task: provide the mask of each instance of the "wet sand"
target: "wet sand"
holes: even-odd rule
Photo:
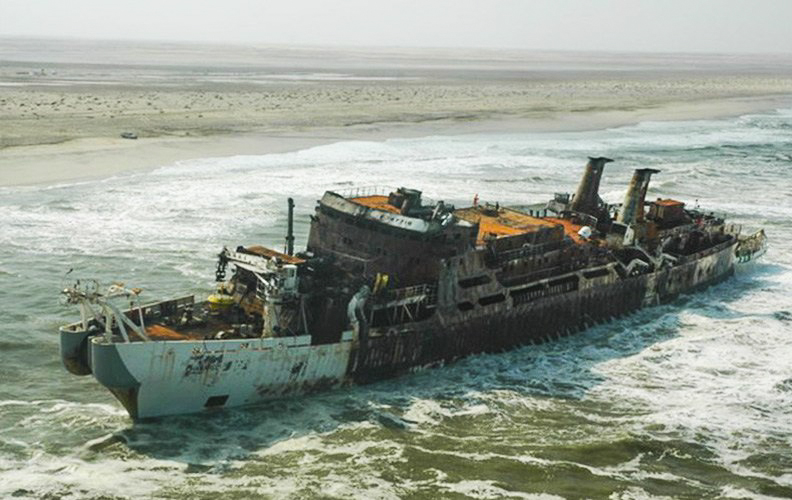
[[[189,158],[282,152],[342,140],[379,140],[394,137],[492,132],[549,131],[598,129],[650,120],[717,118],[783,107],[792,93],[792,61],[776,57],[762,61],[746,57],[539,53],[512,51],[389,50],[264,48],[152,44],[105,47],[95,42],[62,42],[10,39],[0,52],[0,185],[20,185],[106,176],[131,169],[152,168]],[[124,132],[136,133],[138,140],[121,139]]]

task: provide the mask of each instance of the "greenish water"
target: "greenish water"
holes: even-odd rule
[[[143,173],[64,185],[0,189],[0,360],[0,497],[45,498],[246,498],[251,497],[496,498],[792,497],[792,243],[792,109],[717,121],[647,123],[631,127],[581,133],[492,135],[339,143],[288,154],[194,160]],[[772,244],[764,262],[707,291],[553,343],[497,355],[476,356],[450,366],[376,384],[205,416],[184,416],[133,426],[118,403],[89,377],[72,377],[59,365],[57,327],[74,319],[76,312],[58,304],[64,272],[142,287],[148,300],[187,291],[207,294],[212,285],[214,257],[223,245],[252,244],[283,245],[285,197],[296,197],[298,245],[304,244],[309,215],[324,190],[360,185],[413,186],[432,198],[466,205],[474,198],[511,205],[542,202],[556,191],[574,191],[587,155],[606,155],[618,160],[607,167],[601,192],[607,201],[620,201],[633,168],[650,166],[662,170],[654,179],[648,196],[673,196],[725,215],[748,228],[765,227]]]

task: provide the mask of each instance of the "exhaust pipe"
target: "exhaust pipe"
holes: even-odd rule
[[[584,173],[579,185],[571,206],[572,211],[591,215],[595,215],[597,211],[599,200],[598,192],[601,178],[605,164],[613,161],[612,159],[601,157],[589,157],[589,161],[586,166]]]
[[[642,222],[644,218],[644,204],[649,183],[652,174],[659,173],[659,170],[647,168],[635,170],[627,191],[622,208],[617,219],[617,222],[628,225],[638,222]]]
[[[287,201],[288,205],[287,235],[285,239],[286,241],[286,251],[287,255],[293,255],[294,251],[294,237],[293,224],[294,202],[293,198],[289,197]]]

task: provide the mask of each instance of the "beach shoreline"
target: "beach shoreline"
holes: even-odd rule
[[[457,119],[450,118],[420,122],[373,122],[366,124],[293,129],[264,130],[197,136],[167,137],[151,137],[134,140],[120,138],[96,137],[77,138],[59,143],[17,146],[0,149],[0,187],[50,184],[98,179],[129,172],[154,169],[178,162],[200,158],[285,153],[343,141],[381,141],[389,139],[442,135],[460,136],[469,134],[573,132],[627,126],[649,121],[700,120],[734,117],[752,113],[768,112],[792,104],[792,96],[766,96],[762,97],[720,99],[695,102],[681,102],[629,110],[570,112],[527,117],[510,116]]]
[[[499,133],[538,133],[595,130],[653,121],[715,119],[792,107],[792,56],[549,52],[516,50],[336,48],[110,42],[0,37],[0,187],[46,184],[86,180],[160,167],[195,158],[259,155],[299,150],[340,141],[373,141],[424,136]],[[136,140],[122,138],[122,134],[136,136]]]

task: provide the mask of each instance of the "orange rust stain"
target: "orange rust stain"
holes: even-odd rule
[[[153,325],[147,326],[145,330],[148,337],[154,340],[185,340],[189,339],[194,340],[203,338],[202,336],[188,332],[182,333],[160,324],[155,324]]]
[[[264,257],[273,258],[277,257],[279,260],[288,264],[300,264],[305,262],[305,260],[295,256],[291,256],[287,254],[280,252],[261,246],[256,245],[254,246],[250,246],[245,248],[247,251]]]
[[[479,231],[477,237],[477,244],[483,244],[487,238],[509,236],[520,234],[535,232],[543,227],[554,226],[540,218],[531,216],[510,208],[501,208],[496,212],[494,207],[479,207],[455,210],[454,214],[460,219],[479,224]]]
[[[563,226],[565,234],[571,238],[575,243],[581,244],[586,242],[578,233],[583,226],[575,223],[567,219],[548,217],[543,220],[545,220],[554,224],[559,224]]]
[[[395,207],[387,202],[390,197],[382,195],[373,195],[371,196],[367,196],[354,198],[350,198],[349,200],[360,205],[370,208],[398,214],[400,213],[400,207]]]
[[[680,201],[671,199],[659,199],[653,203],[659,206],[671,207],[672,206],[684,206],[684,203]]]

